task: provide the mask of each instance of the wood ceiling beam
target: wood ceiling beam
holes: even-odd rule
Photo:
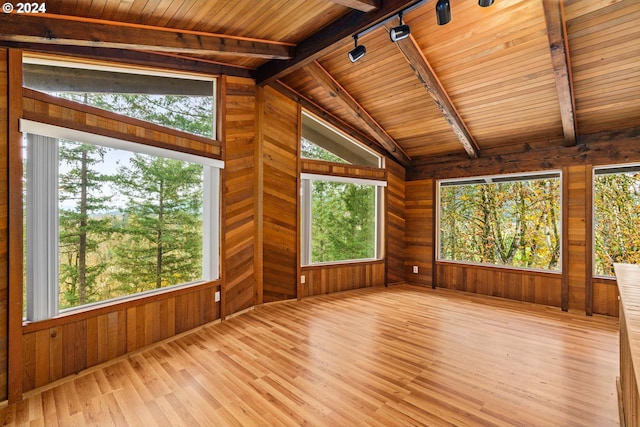
[[[406,153],[397,143],[349,93],[316,61],[306,65],[305,69],[320,86],[329,93],[331,97],[335,98],[348,113],[370,132],[373,137],[377,141],[395,158],[401,158],[405,161],[410,161],[409,157]]]
[[[330,0],[333,2],[350,8],[364,12],[369,12],[374,11],[379,9],[380,5],[380,0]]]
[[[276,81],[269,84],[272,88],[295,102],[299,103],[304,109],[341,131],[352,138],[366,145],[379,153],[396,160],[402,166],[407,167],[411,164],[410,159],[404,156],[400,152],[393,155],[386,150],[381,144],[354,128],[320,106],[277,79]]]
[[[195,54],[204,55],[211,54],[282,60],[293,59],[294,47],[290,44],[188,31],[181,31],[157,27],[118,23],[110,21],[54,15],[28,14],[0,14],[0,40],[12,42],[51,44],[73,46],[111,48],[180,54]]]
[[[161,65],[163,69],[210,75],[224,75],[238,77],[254,78],[254,71],[250,69],[202,59],[193,59],[176,55],[171,55],[162,53],[92,47],[51,45],[28,43],[0,42],[0,46],[40,53],[61,55],[99,61],[108,61],[155,68]]]
[[[567,32],[565,23],[563,2],[558,0],[543,0],[543,5],[545,16],[550,49],[561,115],[565,145],[570,146],[576,144],[577,129],[575,111],[575,103],[568,45]]]
[[[412,165],[407,175],[407,180],[460,178],[478,176],[494,175],[556,169],[566,166],[590,164],[594,166],[615,164],[634,163],[640,159],[640,127],[579,136],[576,144],[572,146],[563,146],[549,147],[517,153],[489,156],[473,160],[456,158],[452,156],[435,158],[431,157],[414,158]]]
[[[417,2],[416,0],[385,0],[379,9],[369,13],[353,10],[302,41],[297,45],[294,58],[283,61],[269,61],[258,68],[256,75],[258,84],[267,84],[283,77],[291,72],[312,62],[333,51],[344,40],[373,26],[382,22]]]
[[[480,149],[473,137],[470,133],[442,85],[433,69],[430,65],[413,37],[412,35],[395,43],[396,45],[407,61],[409,65],[422,85],[433,100],[447,121],[470,158],[478,158],[480,155]],[[394,26],[388,23],[384,25],[388,32]]]

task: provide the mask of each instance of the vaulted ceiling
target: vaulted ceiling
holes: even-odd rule
[[[45,14],[0,14],[0,45],[36,51],[148,65],[160,65],[181,70],[251,77],[301,102],[304,107],[384,151],[405,166],[428,163],[439,158],[466,159],[550,149],[578,144],[596,134],[603,139],[640,135],[640,2],[635,0],[496,0],[491,7],[479,7],[476,0],[450,0],[452,20],[446,25],[436,25],[435,0],[119,0],[47,0]],[[408,9],[402,20],[411,27],[411,36],[396,43],[389,40],[389,28],[399,24],[398,12]],[[366,46],[366,56],[353,64],[347,57],[359,33],[358,43]]]

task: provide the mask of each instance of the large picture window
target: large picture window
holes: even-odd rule
[[[598,276],[614,276],[613,263],[625,263],[640,264],[640,165],[626,165],[619,166],[596,168],[594,173],[594,274]]]
[[[439,181],[438,243],[438,259],[442,260],[556,271],[561,270],[561,183],[559,172],[532,175],[488,177],[460,180]]]
[[[27,319],[34,321],[54,317],[63,311],[176,286],[217,279],[219,275],[219,170],[224,164],[217,160],[69,129],[21,120],[21,130],[26,137],[23,153],[25,176],[24,192],[25,248],[25,305]],[[25,87],[129,117],[209,138],[215,138],[215,80],[207,77],[168,74],[161,71],[128,69],[75,62],[64,62],[26,56],[23,65],[23,79]]]
[[[55,316],[64,310],[177,285],[215,279],[219,276],[218,225],[219,161],[102,137],[22,120],[22,129],[27,135],[25,148],[26,302],[27,320],[40,320]]]
[[[301,216],[302,230],[302,265],[376,259],[381,256],[381,235],[382,189],[386,186],[383,182],[302,174]]]

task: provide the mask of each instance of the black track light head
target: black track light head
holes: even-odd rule
[[[349,60],[353,63],[354,63],[366,55],[366,49],[364,45],[358,45],[357,40],[358,42],[358,37],[356,34],[354,37],[355,47],[348,54]]]
[[[450,4],[449,0],[438,0],[435,10],[436,10],[437,24],[440,25],[445,25],[451,21],[451,15]]]
[[[400,25],[392,28],[389,33],[391,41],[396,42],[406,38],[410,35],[410,27],[402,22],[402,11],[399,14]]]
[[[481,7],[487,7],[491,6],[494,2],[494,0],[478,0],[478,5]]]

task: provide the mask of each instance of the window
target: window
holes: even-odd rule
[[[24,149],[25,169],[25,303],[27,319],[34,321],[54,317],[62,311],[175,286],[217,279],[219,275],[219,171],[224,165],[221,161],[53,126],[22,120],[20,129],[26,136]],[[209,78],[85,64],[26,57],[23,69],[24,85],[29,88],[120,114],[204,137],[215,138],[215,80]]]
[[[302,175],[301,213],[302,237],[302,265],[325,263],[377,259],[381,257],[382,228],[380,217],[383,211],[382,204],[382,189],[386,186],[386,182],[362,180],[306,174]]]
[[[201,136],[215,138],[215,79],[184,75],[178,76],[157,71],[127,70],[109,66],[99,66],[26,57],[23,66],[23,81],[25,87],[113,112]]]
[[[438,260],[444,260],[556,271],[560,271],[561,237],[561,181],[559,172],[519,176],[486,177],[462,180],[439,181],[438,243]]]
[[[371,167],[381,168],[381,156],[376,154],[332,128],[307,113],[303,113],[302,120],[302,134],[301,149],[302,157],[304,158]]]
[[[27,134],[25,165],[26,177],[25,217],[26,227],[26,296],[27,320],[40,320],[55,316],[63,310],[176,285],[219,278],[218,223],[219,161],[40,124],[22,120],[20,129]]]
[[[614,276],[613,263],[629,263],[640,264],[640,165],[620,165],[611,167],[595,168],[594,173],[594,274],[598,276]]]

